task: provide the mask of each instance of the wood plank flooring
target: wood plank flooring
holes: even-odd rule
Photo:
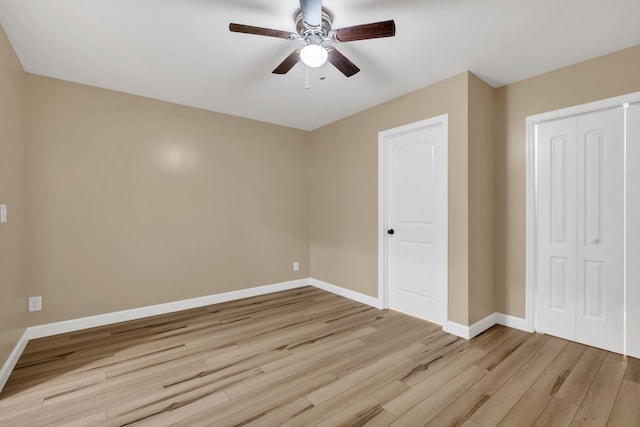
[[[30,341],[0,397],[0,426],[169,426],[466,426],[640,426],[640,361],[553,337],[495,326],[469,342],[447,334],[438,326],[392,311],[382,311],[309,287],[125,323]]]

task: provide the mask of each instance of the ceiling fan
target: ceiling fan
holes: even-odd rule
[[[319,67],[328,61],[349,78],[361,70],[333,46],[325,46],[324,42],[345,42],[395,36],[395,24],[393,20],[379,22],[336,29],[332,29],[333,16],[327,9],[323,8],[321,0],[300,0],[300,8],[295,14],[296,32],[291,32],[266,28],[233,23],[229,23],[229,30],[235,32],[281,38],[289,40],[303,41],[307,44],[300,49],[295,50],[271,72],[275,74],[285,74],[293,68],[300,60],[309,67]]]

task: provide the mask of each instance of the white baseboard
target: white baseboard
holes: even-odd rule
[[[29,339],[41,338],[59,334],[72,332],[116,323],[176,312],[225,302],[297,288],[310,285],[310,279],[301,279],[293,281],[285,282],[218,294],[143,307],[80,318],[31,327],[27,329]]]
[[[471,339],[471,334],[470,327],[465,325],[450,321],[447,321],[445,325],[443,325],[443,330],[448,333],[466,339]]]
[[[0,392],[3,389],[10,375],[18,361],[27,344],[29,340],[28,335],[28,328],[23,334],[0,370]]]
[[[480,334],[486,330],[497,324],[498,313],[494,313],[474,323],[470,328],[470,339]]]
[[[493,313],[470,326],[460,324],[450,321],[447,322],[446,328],[443,328],[446,332],[466,339],[470,339],[478,335],[496,324],[497,313]]]
[[[523,331],[532,333],[535,330],[530,327],[529,322],[525,319],[499,313],[495,313],[496,319],[496,324],[506,326],[514,329],[518,329]]]
[[[315,287],[340,296],[374,307],[374,308],[383,309],[382,305],[379,299],[344,288],[325,282],[316,279],[310,278],[310,284]]]
[[[446,332],[466,339],[470,339],[478,335],[496,324],[506,326],[515,329],[522,330],[528,332],[534,332],[529,329],[526,319],[519,318],[512,316],[499,313],[494,313],[469,326],[463,325],[452,321],[448,321],[445,328],[443,328]]]

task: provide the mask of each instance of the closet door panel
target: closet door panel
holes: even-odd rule
[[[617,352],[623,352],[624,298],[623,250],[624,234],[624,110],[620,108],[577,116],[576,176],[577,208],[576,212],[577,232],[576,261],[577,265],[576,336],[576,341]]]
[[[576,151],[576,118],[571,118],[544,123],[537,125],[538,175],[538,235],[537,304],[538,310],[537,329],[542,332],[569,339],[575,339],[576,283],[576,227],[575,223],[576,211]]]

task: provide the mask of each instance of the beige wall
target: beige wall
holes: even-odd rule
[[[27,291],[22,274],[24,270],[23,219],[25,159],[24,116],[25,80],[22,68],[2,28],[0,28],[0,203],[7,204],[8,214],[8,222],[0,225],[0,367],[2,366],[23,332],[27,324]]]
[[[468,181],[469,213],[468,235],[469,243],[469,321],[470,325],[495,312],[494,237],[494,88],[472,74],[469,74],[469,131],[468,154]]]
[[[527,116],[633,92],[640,91],[640,46],[631,48],[509,85],[497,90],[495,102],[496,122],[495,161],[496,167],[495,188],[496,204],[495,227],[496,311],[519,317],[525,316],[525,170],[526,164],[525,147],[526,143],[525,122]]]
[[[39,324],[309,277],[308,178],[306,132],[28,74],[29,151],[27,172],[29,273],[30,293],[43,296],[43,311],[31,314],[31,324]],[[292,270],[292,261],[300,261],[301,269],[296,274]]]
[[[321,128],[311,133],[309,162],[311,204],[310,213],[312,277],[371,296],[377,296],[378,286],[378,132],[447,113],[449,117],[449,319],[464,324],[468,322],[468,185],[467,167],[468,115],[468,73],[463,73],[450,79],[417,91]]]

